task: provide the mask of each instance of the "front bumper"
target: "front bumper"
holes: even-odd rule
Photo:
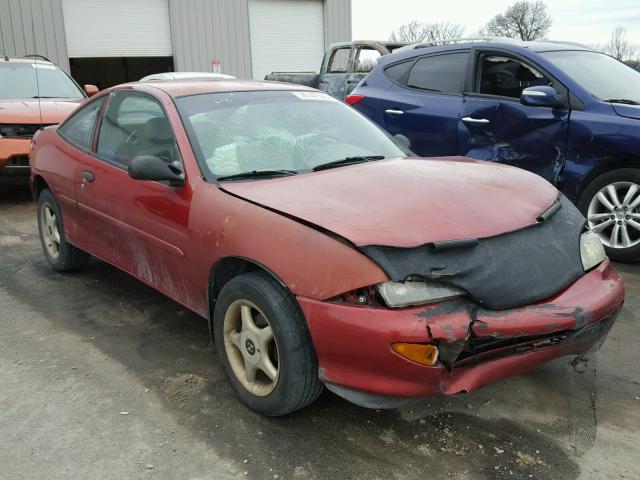
[[[445,302],[438,304],[400,309],[373,308],[297,298],[305,315],[318,357],[321,380],[337,392],[352,392],[381,397],[414,397],[467,392],[526,371],[561,356],[585,352],[599,345],[608,332],[624,302],[624,286],[620,277],[607,260],[553,298],[525,307],[499,311],[483,309],[469,302]],[[451,361],[439,362],[433,366],[423,366],[404,358],[390,348],[394,342],[437,343],[441,351],[465,349]]]
[[[29,175],[29,158],[31,138],[0,138],[0,176],[7,177],[25,177]]]

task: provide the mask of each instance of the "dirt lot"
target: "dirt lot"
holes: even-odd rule
[[[598,356],[597,379],[591,370],[580,376],[566,368],[566,362],[560,362],[470,395],[424,400],[401,410],[377,411],[356,407],[327,392],[311,407],[282,419],[264,419],[243,408],[227,385],[209,340],[205,321],[118,270],[97,261],[80,273],[58,274],[47,268],[36,233],[35,210],[25,189],[0,189],[0,478],[55,479],[153,478],[208,479],[242,478],[265,479],[503,479],[640,479],[640,359],[636,342],[640,340],[640,325],[628,313],[617,322]],[[640,313],[640,265],[619,265],[627,286],[627,306]],[[592,447],[595,420],[589,397],[593,384],[597,384],[597,436]]]

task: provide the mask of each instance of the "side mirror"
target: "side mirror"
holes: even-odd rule
[[[90,97],[94,95],[99,92],[99,90],[97,86],[93,85],[85,85],[84,88],[85,93]]]
[[[549,107],[553,108],[562,105],[558,92],[551,86],[534,86],[523,89],[520,99],[522,105],[538,107]]]
[[[156,156],[144,155],[133,158],[130,162],[128,168],[128,173],[130,177],[137,180],[168,181],[170,186],[179,186],[184,185],[184,173],[181,165],[179,161],[168,163]]]

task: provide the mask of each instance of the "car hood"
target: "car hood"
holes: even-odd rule
[[[612,106],[615,112],[620,116],[629,118],[640,119],[640,106],[632,105],[618,104],[612,103]]]
[[[82,98],[76,99],[36,99],[21,100],[5,99],[0,100],[0,123],[43,124],[56,124],[62,121],[85,100]],[[42,113],[42,121],[40,121],[40,108]]]
[[[489,237],[516,230],[535,223],[537,218],[555,202],[559,192],[548,182],[532,173],[508,166],[459,157],[431,159],[407,158],[389,159],[276,179],[221,183],[222,189],[241,198],[312,224],[342,236],[358,246],[377,245],[400,247],[411,247],[439,241]]]

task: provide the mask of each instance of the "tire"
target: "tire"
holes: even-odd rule
[[[88,262],[90,255],[69,243],[66,239],[64,232],[64,226],[61,211],[57,202],[50,190],[46,189],[39,194],[37,205],[37,212],[39,235],[45,256],[48,262],[53,269],[57,271],[70,271],[79,269],[85,266]]]
[[[632,168],[620,168],[605,173],[589,183],[581,195],[577,203],[578,208],[587,218],[590,228],[599,234],[605,245],[605,249],[609,257],[613,260],[623,262],[632,262],[640,260],[640,169]],[[619,206],[615,205],[609,189],[615,190]],[[616,234],[613,229],[618,229]]]
[[[302,408],[313,402],[324,389],[318,377],[318,363],[306,322],[295,300],[285,288],[264,272],[256,271],[237,276],[228,282],[220,291],[214,309],[213,333],[217,353],[223,365],[224,371],[236,394],[245,405],[257,413],[267,416],[281,416]],[[248,323],[259,328],[254,336],[255,329],[245,328],[245,313],[248,308],[250,312]],[[262,341],[269,326],[274,338],[267,344]],[[265,372],[272,370],[269,365],[276,367],[277,375],[273,381]],[[257,369],[253,383],[247,380],[250,368]],[[250,367],[253,362],[262,366]]]

